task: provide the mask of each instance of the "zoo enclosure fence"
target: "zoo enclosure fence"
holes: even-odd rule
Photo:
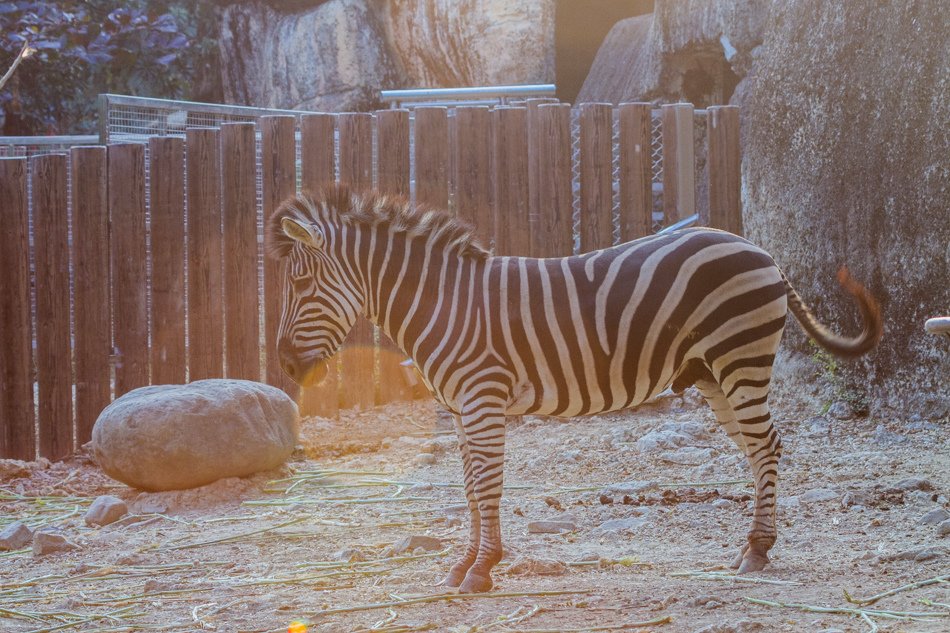
[[[576,108],[544,98],[496,106],[432,106],[339,114],[266,111],[205,104],[203,111],[183,102],[117,102],[104,111],[106,143],[29,156],[0,140],[0,189],[0,270],[8,271],[0,278],[0,457],[59,459],[89,440],[96,416],[112,399],[140,386],[221,377],[264,380],[297,396],[304,413],[333,417],[340,407],[366,407],[411,397],[395,346],[365,321],[356,326],[327,382],[300,394],[281,373],[273,353],[280,305],[278,264],[262,257],[262,223],[283,199],[302,189],[314,189],[334,180],[408,196],[414,201],[449,209],[472,223],[483,242],[500,254],[563,256],[637,238],[696,214],[696,154],[703,154],[708,215],[703,223],[740,233],[738,109],[717,106],[699,113],[707,141],[694,155],[695,111],[688,103],[654,108],[649,104],[583,104]]]

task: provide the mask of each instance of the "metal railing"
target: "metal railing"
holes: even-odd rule
[[[513,101],[522,101],[529,98],[554,97],[557,87],[553,84],[527,84],[525,85],[491,86],[452,88],[432,88],[393,90],[381,90],[380,95],[381,100],[392,108],[408,108],[438,105],[447,106],[499,104],[507,104]]]

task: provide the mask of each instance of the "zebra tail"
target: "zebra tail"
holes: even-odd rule
[[[852,277],[846,267],[842,265],[837,274],[838,283],[853,297],[862,315],[863,331],[857,336],[852,338],[844,337],[833,332],[817,320],[783,273],[782,275],[789,307],[807,334],[824,349],[837,356],[848,358],[858,357],[872,350],[878,343],[881,338],[883,329],[880,305],[867,289]]]

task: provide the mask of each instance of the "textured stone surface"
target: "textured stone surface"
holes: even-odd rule
[[[87,525],[94,526],[102,526],[110,524],[125,516],[128,512],[128,508],[124,501],[116,497],[109,495],[103,495],[96,498],[84,515],[84,520]]]
[[[77,549],[77,545],[71,542],[63,535],[56,531],[45,529],[34,532],[32,543],[32,552],[34,557],[44,556],[53,553]]]
[[[14,521],[5,528],[0,534],[0,550],[17,550],[25,547],[32,542],[33,532],[25,524],[20,521]]]
[[[381,5],[391,47],[405,77],[407,86],[437,87],[480,86],[552,82],[554,74],[554,4],[552,0],[392,0]]]
[[[150,491],[186,489],[204,485],[226,477],[240,477],[280,466],[292,453],[298,434],[298,409],[292,399],[279,389],[259,383],[239,380],[203,380],[184,385],[159,385],[134,390],[116,400],[104,410],[95,424],[92,436],[93,454],[100,467],[110,476],[129,485]]]
[[[400,84],[397,66],[386,45],[385,27],[364,0],[335,0],[313,7],[301,7],[300,12],[282,12],[264,2],[250,2],[230,5],[222,9],[218,38],[224,78],[224,94],[226,102],[265,107],[335,111],[368,109],[376,105],[379,90]]]
[[[330,111],[367,110],[378,106],[379,90],[386,89],[552,82],[554,77],[554,0],[398,0],[379,2],[372,0],[338,0],[283,3],[256,1],[225,4],[220,10],[218,41],[224,80],[224,94],[226,102],[269,107]]]
[[[726,0],[657,0],[653,17],[634,18],[617,24],[599,53],[578,100],[667,102],[684,99],[703,105],[727,102],[741,105],[743,222],[747,236],[770,252],[820,320],[845,334],[856,333],[857,313],[848,297],[838,289],[834,274],[843,263],[881,299],[885,323],[884,338],[878,350],[857,361],[842,362],[825,378],[858,399],[866,398],[873,414],[891,410],[938,419],[950,413],[943,370],[950,352],[922,333],[924,320],[944,313],[950,302],[950,153],[950,78],[946,68],[950,53],[950,15],[943,0],[925,0],[914,3],[830,3],[817,0]],[[812,354],[797,326],[787,328],[789,349]]]

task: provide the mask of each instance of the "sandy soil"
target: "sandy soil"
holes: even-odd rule
[[[276,631],[525,631],[626,630],[641,622],[669,619],[637,629],[668,632],[836,631],[950,631],[950,583],[937,583],[888,596],[865,609],[941,614],[942,619],[896,620],[879,615],[822,613],[755,603],[749,599],[849,609],[844,591],[858,598],[949,573],[950,539],[919,520],[930,511],[948,508],[950,477],[947,421],[847,419],[817,415],[822,405],[780,398],[774,409],[784,440],[778,542],[767,570],[738,579],[725,570],[749,529],[751,510],[746,464],[707,410],[692,399],[673,398],[636,412],[567,421],[527,419],[510,430],[503,522],[509,555],[497,569],[495,591],[504,594],[463,599],[414,600],[441,593],[436,586],[466,542],[468,519],[461,514],[460,465],[452,437],[438,430],[435,406],[420,402],[347,415],[338,423],[311,418],[304,425],[303,448],[285,470],[176,493],[143,494],[103,477],[87,459],[7,469],[2,478],[2,526],[18,518],[32,526],[55,526],[79,548],[36,558],[26,549],[2,555],[0,570],[0,630],[10,632],[63,630]],[[100,529],[84,526],[83,508],[99,494],[114,494],[130,503],[131,516]],[[697,432],[686,446],[643,451],[637,440],[678,426]],[[567,520],[575,529],[556,534],[529,533],[529,522]],[[411,534],[439,538],[414,551],[400,552],[397,543]]]

